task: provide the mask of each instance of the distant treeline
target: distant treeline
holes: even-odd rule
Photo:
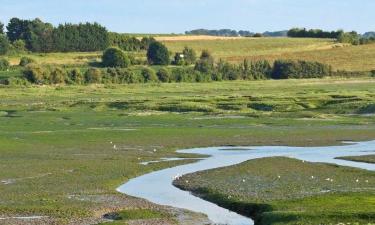
[[[197,30],[186,31],[185,34],[190,35],[205,35],[216,36],[235,37],[240,37],[238,36],[245,37],[251,37],[255,36],[260,37],[258,36],[276,37],[280,37],[287,36],[287,31],[283,31],[269,32],[269,31],[262,33],[253,33],[255,32],[241,30],[239,31],[228,29],[213,30],[203,29],[195,29]]]
[[[289,37],[312,38],[325,38],[336,39],[338,42],[343,43],[348,43],[356,45],[374,43],[375,41],[375,32],[368,32],[363,35],[361,35],[354,31],[348,32],[344,32],[343,30],[333,31],[324,31],[320,29],[312,29],[308,30],[305,28],[292,28],[287,32],[287,36]]]
[[[150,42],[154,41],[154,39],[146,37],[140,40],[132,36],[108,32],[106,28],[97,23],[63,24],[56,27],[49,23],[46,23],[39,19],[29,20],[24,20],[17,18],[12,18],[6,27],[8,32],[4,33],[4,25],[0,22],[0,56],[12,50],[19,52],[25,51],[49,53],[50,52],[83,52],[100,51],[104,50],[110,46],[117,46],[126,51],[132,51],[145,50]]]

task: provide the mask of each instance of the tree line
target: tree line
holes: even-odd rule
[[[196,30],[186,31],[185,34],[188,35],[206,35],[215,36],[236,37],[240,37],[238,36],[245,37],[259,37],[263,36],[268,37],[283,37],[287,36],[287,31],[277,31],[273,32],[267,31],[263,33],[257,33],[249,31],[243,30],[235,31],[237,30],[227,29],[212,30],[204,29],[194,29]]]
[[[287,32],[287,36],[289,37],[298,38],[296,37],[303,38],[325,38],[336,39],[338,42],[343,43],[347,43],[355,45],[367,44],[371,43],[375,43],[375,35],[373,35],[373,32],[368,32],[363,35],[358,34],[356,31],[346,32],[342,30],[332,31],[324,31],[320,29],[312,29],[308,30],[305,28],[292,28]]]

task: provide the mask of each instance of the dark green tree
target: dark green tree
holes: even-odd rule
[[[4,34],[4,25],[1,21],[0,23],[0,35],[3,34]]]
[[[168,50],[166,46],[163,44],[159,42],[154,42],[152,43],[151,43],[147,52],[147,58],[149,63],[153,65],[168,65],[170,62],[170,55]]]
[[[0,55],[4,55],[7,54],[10,48],[10,44],[7,37],[5,35],[1,34],[0,35]]]
[[[120,49],[112,47],[113,48],[108,48],[103,54],[102,58],[102,62],[103,66],[108,67],[117,67],[126,68],[130,66],[131,65],[131,61],[129,57]]]

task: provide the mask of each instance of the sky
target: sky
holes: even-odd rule
[[[17,17],[25,19],[38,18],[56,25],[60,23],[97,22],[105,26],[111,31],[126,33],[182,33],[188,30],[201,28],[212,29],[219,29],[226,28],[238,30],[247,30],[255,32],[284,30],[294,27],[319,28],[326,30],[335,30],[339,29],[354,30],[362,33],[375,30],[375,0],[370,0],[0,0],[1,4],[0,11],[0,21],[6,23],[11,17]]]

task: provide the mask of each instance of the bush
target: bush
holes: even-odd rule
[[[210,52],[206,50],[203,50],[200,59],[196,62],[195,66],[195,70],[196,70],[202,73],[210,73],[213,71],[214,67],[214,59]]]
[[[66,77],[67,79],[67,74],[65,70],[59,67],[55,67],[57,68],[53,68],[51,72],[49,77],[51,85],[52,84],[60,84],[65,83]]]
[[[240,78],[240,75],[238,70],[236,67],[236,65],[231,64],[227,62],[220,60],[218,64],[216,69],[217,71],[217,73],[221,74],[222,79],[225,80],[236,80]]]
[[[260,61],[250,62],[248,60],[244,60],[243,64],[240,65],[240,67],[242,79],[246,80],[250,80],[265,79],[270,78],[272,73],[272,67],[268,61],[264,60]]]
[[[171,76],[170,71],[165,68],[161,68],[157,73],[157,76],[159,80],[160,81],[165,83],[170,82],[170,78]]]
[[[143,80],[143,78],[141,77],[133,71],[129,69],[119,69],[118,72],[119,82],[128,84],[141,83]]]
[[[143,68],[141,72],[143,79],[145,83],[152,82],[156,82],[158,81],[158,77],[153,69],[147,68]]]
[[[24,40],[17,40],[13,42],[12,45],[14,51],[19,52],[25,52],[26,50],[26,44]]]
[[[24,67],[25,66],[32,63],[35,63],[35,60],[31,58],[27,57],[22,57],[20,60],[20,61],[19,65]]]
[[[5,85],[14,86],[25,86],[29,84],[29,83],[26,79],[21,77],[22,78],[18,77],[10,77],[5,80]]]
[[[81,71],[80,70],[75,68],[76,69],[71,70],[68,74],[69,79],[71,83],[78,84],[84,84],[85,80],[85,78]]]
[[[126,68],[130,66],[131,65],[131,61],[129,57],[120,49],[116,48],[109,48],[103,52],[102,61],[103,66],[108,67],[117,67]]]
[[[44,67],[42,67],[38,65],[30,64],[24,69],[23,74],[24,78],[25,78],[30,82],[36,84],[44,84],[48,83],[47,81],[49,78],[49,70]]]
[[[9,40],[8,39],[5,35],[1,34],[0,35],[0,55],[4,55],[8,53],[10,46]]]
[[[101,83],[102,77],[102,73],[100,69],[94,68],[90,68],[86,71],[85,76],[85,81],[88,83]]]
[[[10,68],[10,64],[8,60],[2,58],[1,60],[0,58],[0,71],[5,71],[9,69]]]
[[[182,53],[184,56],[184,60],[186,64],[187,65],[191,65],[196,63],[196,52],[191,48],[185,47]]]
[[[170,55],[168,50],[166,46],[159,42],[152,42],[149,47],[147,53],[147,57],[149,64],[156,65],[168,65],[170,62]]]
[[[371,76],[374,77],[375,77],[375,70],[372,70],[371,72]]]
[[[287,79],[291,78],[295,79],[302,78],[320,78],[331,75],[332,68],[328,65],[317,62],[298,61],[284,60],[276,60],[274,64],[272,75],[272,79]]]

